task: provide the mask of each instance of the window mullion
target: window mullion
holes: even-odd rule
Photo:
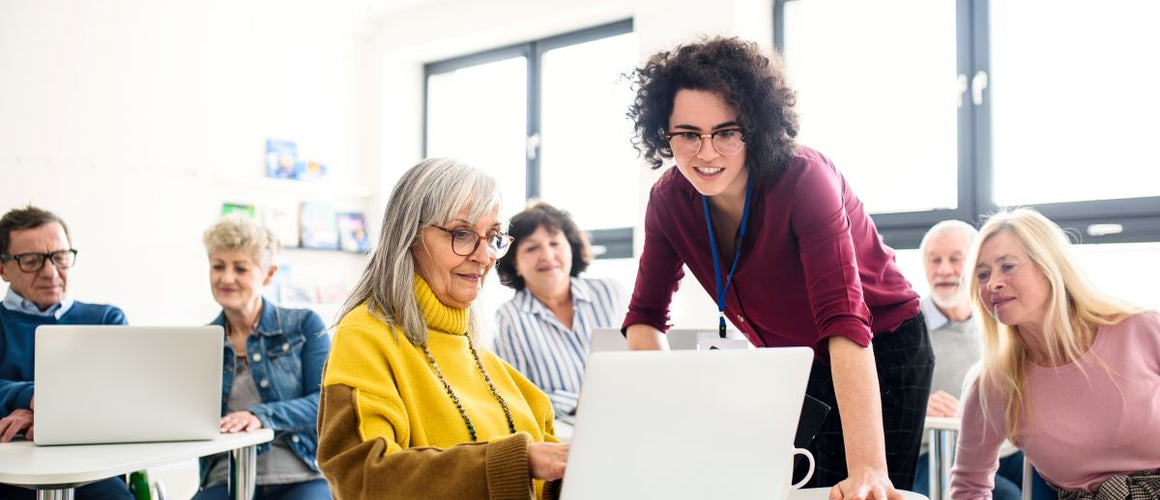
[[[975,104],[969,100],[971,109],[971,128],[972,136],[969,144],[974,155],[970,164],[973,168],[973,175],[969,183],[974,192],[970,209],[980,222],[987,214],[994,212],[997,208],[994,198],[991,113],[992,107],[991,92],[987,89],[980,104]],[[981,72],[990,73],[989,0],[964,0],[970,3],[969,21],[970,45],[970,69],[967,75],[969,84],[968,97],[974,92],[975,76]]]
[[[541,63],[542,51],[536,41],[528,44],[526,51],[527,61],[527,118],[526,169],[526,191],[528,200],[541,196],[540,153],[540,116],[541,108],[540,104],[541,94]]]

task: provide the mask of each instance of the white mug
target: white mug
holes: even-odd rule
[[[804,477],[798,482],[790,485],[790,489],[793,490],[799,489],[805,485],[811,478],[815,468],[815,463],[814,458],[809,450],[801,448],[793,448],[790,456],[800,454],[807,458],[809,464],[808,469]],[[791,465],[786,480],[787,483],[792,480],[793,467],[792,466],[793,461],[791,459]]]

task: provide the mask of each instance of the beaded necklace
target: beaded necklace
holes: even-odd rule
[[[477,441],[476,429],[467,414],[458,397],[454,392],[444,376],[425,342],[422,347],[433,369],[440,380],[450,398],[454,403],[467,427],[472,443]],[[497,390],[483,366],[480,358],[472,341],[468,337],[468,344],[476,364],[483,376],[491,392],[503,409],[509,429],[513,435],[517,432],[508,406]]]

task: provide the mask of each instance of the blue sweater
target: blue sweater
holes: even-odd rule
[[[89,304],[76,301],[73,305],[60,319],[30,315],[0,307],[0,417],[6,416],[16,409],[30,409],[30,402],[33,396],[34,352],[34,332],[37,327],[43,325],[94,325],[127,324],[124,313],[117,307],[99,304]]]

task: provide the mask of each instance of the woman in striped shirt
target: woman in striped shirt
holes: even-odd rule
[[[543,202],[533,202],[528,208],[511,219],[509,233],[514,239],[514,250],[499,260],[497,270],[502,282],[517,291],[513,298],[500,306],[497,312],[498,334],[495,352],[549,395],[558,419],[574,414],[582,379],[591,333],[594,328],[618,328],[626,313],[626,293],[615,280],[604,278],[591,279],[578,277],[591,261],[585,238],[568,213]]]

